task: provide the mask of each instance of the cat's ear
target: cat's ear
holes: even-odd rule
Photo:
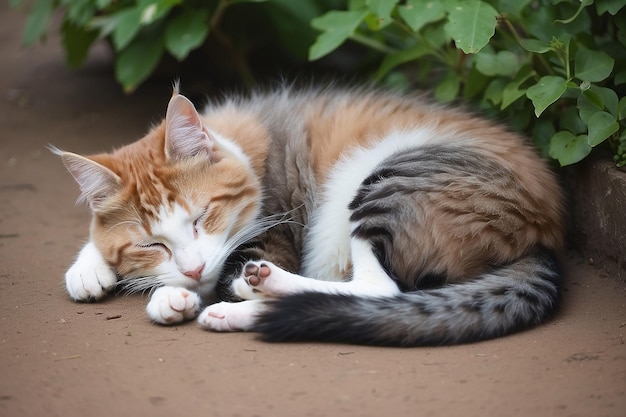
[[[168,106],[166,115],[165,152],[167,158],[177,160],[188,158],[200,154],[204,154],[213,161],[216,157],[214,138],[202,124],[200,117],[193,104],[185,97],[176,93],[170,100]]]
[[[119,190],[121,181],[120,177],[108,168],[88,158],[72,153],[62,151],[56,148],[51,147],[52,152],[60,156],[66,168],[78,183],[81,193],[78,201],[86,201],[93,210],[97,210],[101,203]]]

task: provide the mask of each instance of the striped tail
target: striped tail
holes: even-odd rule
[[[269,307],[257,320],[254,330],[261,333],[261,339],[271,342],[302,341],[320,341],[385,346],[407,346],[442,345],[473,342],[498,337],[536,325],[551,316],[559,306],[562,275],[561,266],[557,258],[550,250],[541,249],[513,263],[477,277],[470,281],[452,284],[443,287],[401,294],[393,297],[373,298],[309,292],[287,296],[267,302]]]

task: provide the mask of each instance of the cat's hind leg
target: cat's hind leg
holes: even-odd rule
[[[353,263],[353,278],[348,281],[326,281],[309,278],[288,272],[268,261],[250,261],[243,267],[242,276],[232,284],[236,294],[245,299],[250,299],[281,296],[309,291],[336,294],[368,296],[387,296],[396,294],[400,292],[399,288],[383,268],[373,252],[369,241],[359,238],[351,238],[351,251]]]
[[[254,329],[257,316],[267,310],[267,305],[265,299],[306,292],[318,292],[332,294],[354,295],[376,297],[393,295],[400,292],[398,287],[381,266],[373,252],[368,241],[357,238],[353,238],[351,245],[352,256],[358,261],[354,263],[354,277],[349,281],[325,281],[304,277],[287,271],[268,261],[251,261],[244,266],[241,277],[233,281],[233,291],[245,301],[235,303],[221,302],[207,307],[198,317],[198,321],[201,327],[216,331],[246,331]]]
[[[197,316],[200,310],[200,297],[195,292],[179,287],[164,286],[156,289],[152,295],[146,309],[148,315],[151,320],[159,324],[170,325],[193,319]]]

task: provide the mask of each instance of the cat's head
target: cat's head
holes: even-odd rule
[[[110,153],[86,156],[56,150],[81,189],[80,199],[88,203],[92,211],[91,238],[106,260],[116,271],[131,290],[144,290],[163,284],[196,288],[200,285],[214,285],[226,256],[243,240],[258,214],[261,197],[260,185],[245,156],[233,144],[207,128],[191,102],[183,96],[175,93],[169,103],[165,120],[140,140]]]

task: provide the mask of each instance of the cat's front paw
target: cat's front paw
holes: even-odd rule
[[[198,322],[200,326],[206,329],[223,332],[240,331],[246,331],[252,329],[257,314],[261,311],[262,307],[259,300],[250,300],[235,303],[221,302],[209,306],[202,312],[198,318]]]
[[[65,278],[66,288],[71,298],[77,301],[88,301],[97,300],[103,298],[110,290],[114,288],[117,282],[117,276],[114,270],[109,266],[93,243],[88,243],[80,252],[76,261],[65,274]]]
[[[150,319],[159,324],[167,325],[180,323],[195,318],[198,314],[201,302],[198,294],[184,288],[164,286],[155,290],[146,308],[147,313]]]

